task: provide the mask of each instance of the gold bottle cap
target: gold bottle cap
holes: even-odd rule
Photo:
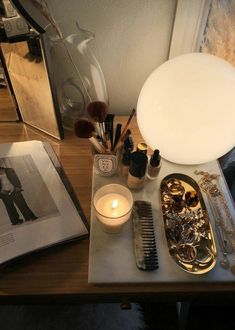
[[[145,154],[147,154],[147,150],[148,148],[147,144],[143,142],[139,142],[141,143],[138,143],[137,147],[137,151],[141,152]]]

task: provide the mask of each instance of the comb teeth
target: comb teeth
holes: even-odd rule
[[[154,270],[158,268],[158,261],[154,229],[153,220],[153,216],[151,203],[144,201],[134,201],[133,211],[132,214],[134,233],[135,256],[136,260],[137,267],[142,270]]]

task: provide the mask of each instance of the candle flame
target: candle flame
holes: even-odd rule
[[[112,201],[112,209],[115,209],[118,205],[118,200],[116,199]]]

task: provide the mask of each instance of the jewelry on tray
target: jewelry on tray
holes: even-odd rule
[[[189,177],[182,174],[173,174],[163,178],[161,185],[161,191],[162,209],[165,226],[165,230],[169,251],[172,257],[181,268],[193,274],[201,274],[208,271],[214,267],[216,260],[216,250],[207,212],[203,201],[199,187],[195,181]]]
[[[211,174],[207,172],[201,171],[195,171],[195,174],[203,176],[199,181],[199,185],[204,192],[206,193],[211,210],[213,213],[215,221],[215,227],[218,240],[219,244],[223,257],[220,261],[221,266],[224,268],[229,268],[229,262],[228,264],[227,254],[232,254],[235,250],[235,224],[227,204],[224,196],[220,188],[219,183],[219,179],[220,175],[216,174]],[[231,268],[232,273],[235,275],[234,268],[234,264]]]

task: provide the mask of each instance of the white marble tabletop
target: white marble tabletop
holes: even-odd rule
[[[178,266],[169,254],[165,233],[163,220],[160,208],[160,184],[162,180],[166,175],[174,173],[181,173],[189,176],[198,182],[201,176],[199,176],[194,173],[196,169],[213,173],[221,174],[221,170],[217,161],[195,166],[177,165],[162,159],[162,166],[159,174],[156,180],[152,181],[147,181],[143,189],[139,191],[132,191],[134,200],[144,200],[152,202],[156,242],[159,264],[159,269],[152,271],[141,271],[136,266],[134,250],[132,220],[130,219],[122,232],[118,234],[109,234],[103,231],[95,215],[93,206],[91,209],[91,225],[90,238],[89,261],[89,273],[88,282],[94,284],[129,283],[138,283],[171,282],[177,283],[182,282],[231,282],[235,281],[235,277],[229,269],[226,270],[221,267],[218,260],[222,257],[216,237],[214,233],[218,255],[215,267],[207,273],[198,275],[187,273]],[[127,185],[125,178],[117,174],[111,177],[102,177],[98,175],[93,170],[93,193],[103,185],[111,183],[118,183]],[[222,174],[220,178],[220,186],[225,196],[234,221],[235,221],[235,209]],[[213,230],[214,228],[214,221],[208,203],[206,195],[203,192],[203,196],[207,209]],[[235,263],[235,253],[229,255],[231,264]]]

